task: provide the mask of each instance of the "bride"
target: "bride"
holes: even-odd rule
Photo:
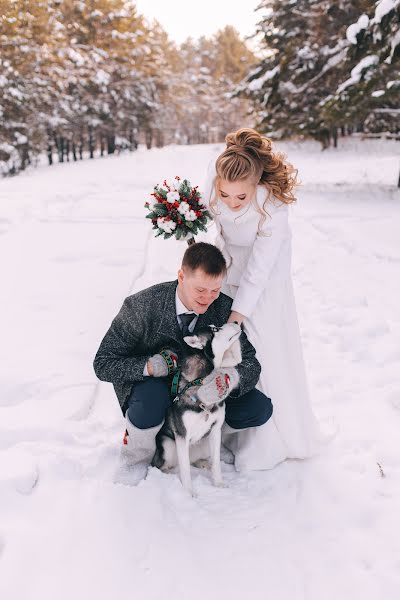
[[[243,128],[226,136],[226,150],[210,163],[207,175],[204,198],[213,214],[217,228],[216,244],[224,255],[228,266],[228,273],[222,291],[234,299],[229,320],[242,323],[247,336],[255,348],[262,370],[257,387],[273,401],[273,415],[264,425],[238,432],[225,426],[224,444],[235,454],[235,466],[236,470],[269,469],[287,458],[305,458],[315,454],[319,447],[320,433],[310,402],[291,275],[291,233],[288,222],[288,204],[297,201],[293,194],[297,172],[286,160],[283,154],[273,151],[271,140],[252,129]]]

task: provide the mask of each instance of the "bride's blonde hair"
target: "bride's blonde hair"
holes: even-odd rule
[[[234,132],[227,134],[225,139],[227,147],[217,159],[215,165],[217,175],[215,179],[213,188],[214,194],[210,201],[210,207],[216,215],[215,206],[217,202],[217,182],[219,178],[232,182],[242,180],[251,179],[254,184],[264,185],[267,191],[267,195],[262,207],[258,206],[256,199],[253,200],[255,207],[261,215],[257,233],[262,234],[262,228],[267,216],[267,203],[275,198],[284,203],[289,204],[297,201],[292,191],[297,184],[297,170],[290,163],[286,162],[286,155],[280,152],[272,152],[272,141],[267,137],[250,128],[242,128]]]

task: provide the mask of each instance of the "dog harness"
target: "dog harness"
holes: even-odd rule
[[[178,391],[181,374],[181,370],[179,368],[175,373],[172,380],[171,387],[171,395],[173,398],[173,402],[179,401],[182,395],[190,388],[195,386],[199,386],[203,384],[203,378],[198,378],[187,383],[183,389],[179,393]],[[203,403],[193,396],[191,396],[192,402],[197,404],[206,414],[205,420],[208,420],[209,416],[211,412]]]

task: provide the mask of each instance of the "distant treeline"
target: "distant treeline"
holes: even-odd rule
[[[25,168],[37,155],[46,153],[50,164],[56,156],[60,162],[127,149],[134,150],[140,140],[149,147],[171,143],[203,143],[223,140],[226,130],[240,126],[247,111],[248,101],[239,98],[228,100],[229,94],[255,64],[255,57],[232,27],[227,27],[212,37],[194,41],[190,38],[179,47],[170,41],[166,33],[157,22],[150,23],[137,13],[134,3],[123,0],[52,0],[0,0],[0,173],[13,174]]]
[[[149,148],[172,143],[187,144],[223,141],[227,132],[241,126],[253,126],[274,137],[312,137],[321,141],[324,147],[342,135],[358,131],[399,135],[399,0],[363,1],[299,0],[292,2],[265,0],[260,4],[260,22],[257,29],[262,36],[262,57],[255,55],[232,27],[228,26],[209,38],[191,39],[189,30],[187,40],[179,46],[172,42],[159,23],[148,21],[138,13],[134,4],[125,0],[0,0],[0,174],[15,174],[46,153],[50,165],[55,158],[61,162],[137,148],[139,141]]]

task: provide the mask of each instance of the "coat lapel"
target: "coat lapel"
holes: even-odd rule
[[[167,336],[171,337],[181,344],[182,342],[182,334],[177,320],[175,295],[178,282],[176,279],[170,286],[166,295],[158,331],[161,336]]]

